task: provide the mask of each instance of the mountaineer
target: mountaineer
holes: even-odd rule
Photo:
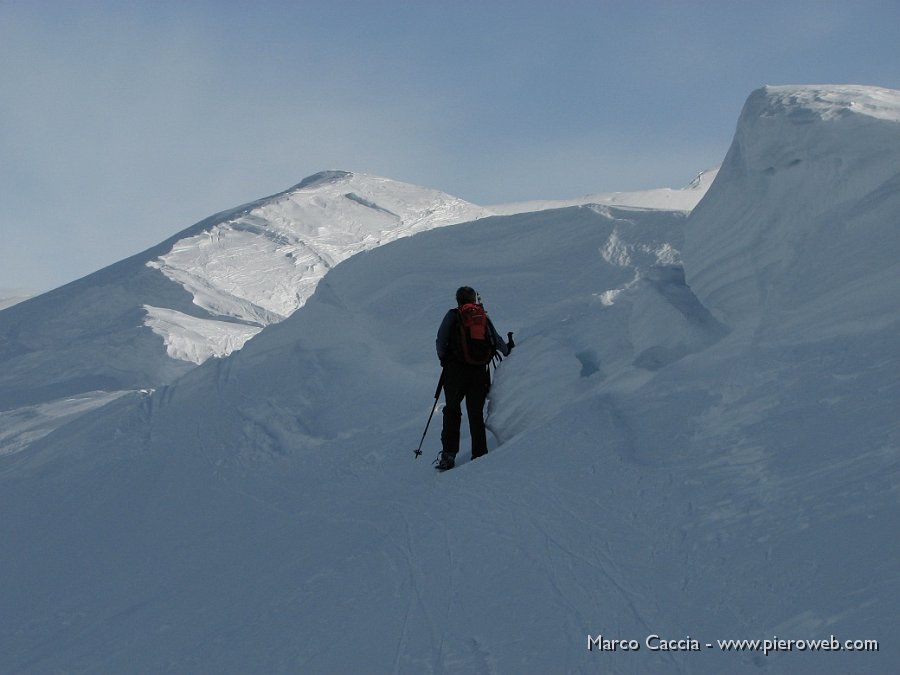
[[[514,346],[512,333],[508,333],[508,342],[504,342],[498,334],[473,288],[464,285],[456,291],[457,306],[446,313],[437,334],[436,344],[437,354],[443,369],[442,377],[445,402],[443,411],[442,450],[436,462],[438,470],[443,471],[453,468],[459,448],[461,419],[461,404],[465,399],[472,444],[472,460],[487,454],[487,445],[483,409],[490,385],[490,362],[497,354],[508,355]]]

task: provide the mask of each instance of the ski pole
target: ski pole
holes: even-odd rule
[[[492,358],[491,363],[494,368],[495,373],[499,365],[503,360],[503,356],[497,351]],[[510,353],[515,346],[515,343],[513,339],[513,332],[508,332],[507,348]]]
[[[445,374],[444,370],[442,370],[437,386],[434,397],[435,398],[435,402],[433,406],[424,430],[418,447],[414,451],[415,459],[422,454],[421,448],[427,433],[433,415],[438,405],[440,394],[444,384]]]

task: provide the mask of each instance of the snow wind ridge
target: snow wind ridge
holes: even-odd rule
[[[145,324],[164,338],[170,357],[200,363],[213,356],[222,357],[237,349],[266,326],[281,321],[303,305],[324,275],[336,264],[357,253],[421,231],[491,215],[488,210],[442,192],[363,174],[329,170],[309,177],[290,190],[256,204],[253,208],[202,232],[178,241],[168,253],[146,263],[191,292],[194,304],[209,312],[210,318],[197,318],[169,308],[145,305]]]

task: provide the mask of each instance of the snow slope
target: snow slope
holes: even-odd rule
[[[171,381],[210,357],[228,355],[269,324],[283,319],[304,303],[327,270],[350,255],[416,232],[485,215],[486,210],[444,193],[377,177],[346,172],[322,172],[279,194],[216,214],[151,249],[63,287],[8,308],[0,316],[0,411],[5,411],[2,439],[16,438],[15,447],[22,449],[21,439],[46,433],[83,407],[84,400],[104,401],[110,393],[157,387]],[[0,440],[0,453],[12,447]]]
[[[212,315],[238,321],[239,325],[214,319],[200,319],[169,309],[146,305],[148,325],[165,339],[170,356],[202,364],[210,356],[223,356],[238,348],[265,326],[284,319],[304,303],[326,272],[339,262],[359,252],[430,228],[476,219],[489,214],[485,209],[437,191],[363,174],[329,171],[310,177],[292,189],[197,234],[180,239],[168,253],[146,263],[191,292],[194,303]]]
[[[2,314],[0,322],[0,408],[4,428],[0,434],[0,452],[26,449],[28,440],[45,435],[77,413],[105,402],[115,393],[155,388],[173,380],[209,358],[224,356],[240,348],[267,325],[284,319],[303,304],[329,269],[351,255],[424,230],[490,215],[491,211],[438,191],[358,173],[326,171],[308,178],[287,191],[212,216],[151,249]],[[704,184],[691,191],[694,199],[707,188]]]
[[[891,294],[900,236],[896,229],[900,203],[886,186],[898,176],[890,160],[853,154],[871,133],[896,154],[900,133],[886,106],[880,119],[855,111],[866,100],[900,95],[871,89],[794,87],[751,94],[735,135],[743,150],[826,147],[869,176],[854,193],[841,169],[823,177],[814,162],[794,164],[791,192],[763,177],[777,157],[761,158],[762,176],[730,157],[695,214],[590,206],[488,218],[395,241],[334,267],[304,306],[226,358],[210,360],[153,394],[128,394],[40,439],[24,452],[0,458],[0,597],[4,598],[0,651],[11,672],[441,672],[445,673],[648,672],[894,673],[900,665],[893,638],[898,590],[898,340],[900,309],[885,304],[874,284]],[[433,332],[461,282],[479,288],[500,331],[516,330],[518,347],[496,372],[490,403],[491,454],[438,476],[425,459],[437,450],[438,429],[431,429],[424,459],[412,455],[431,405],[436,378]],[[721,639],[829,639],[878,639],[879,652],[730,652],[705,646]],[[731,244],[737,218],[749,229],[747,259],[772,260],[772,242],[804,271],[830,271],[803,281],[768,263],[749,274]],[[858,243],[879,232],[878,251],[846,246],[850,235],[832,242],[835,212],[845,215]],[[638,652],[589,652],[587,635],[640,640]],[[651,651],[643,641],[651,635],[698,644],[699,652]],[[823,97],[842,97],[831,116],[813,114]],[[819,304],[825,298],[848,310],[828,321]],[[797,218],[812,201],[823,215]],[[865,125],[833,127],[862,114]]]
[[[690,284],[713,311],[731,323],[781,331],[818,329],[830,335],[857,330],[859,321],[891,321],[900,283],[896,251],[889,245],[896,238],[900,197],[900,94],[893,90],[854,86],[810,87],[769,87],[753,92],[743,110],[737,132],[721,170],[729,180],[717,181],[692,216],[691,243],[685,254]],[[765,313],[770,325],[759,326]]]
[[[511,371],[519,360],[535,375],[554,376],[541,366],[571,311],[601,324],[606,313],[627,325],[633,312],[623,299],[600,300],[605,291],[643,286],[637,275],[680,244],[684,214],[585,208],[476,222],[396,242],[334,268],[305,306],[227,358],[207,362],[174,385],[142,399],[125,398],[39,442],[6,466],[2,505],[17,503],[22,518],[1,534],[18,550],[34,549],[33,533],[52,549],[84,550],[88,567],[63,562],[69,555],[3,560],[19,583],[1,588],[20,623],[34,638],[73,628],[50,653],[39,643],[4,635],[0,649],[16,655],[15,668],[170,670],[346,672],[424,671],[442,667],[470,673],[480,662],[509,657],[502,644],[521,627],[498,620],[523,584],[534,585],[519,615],[540,621],[560,619],[557,595],[538,581],[544,564],[540,531],[522,530],[522,499],[559,496],[527,479],[525,493],[504,492],[495,469],[468,485],[465,463],[455,473],[437,478],[427,459],[413,460],[412,449],[426,417],[436,376],[432,336],[461,278],[476,285],[496,310],[492,315],[501,329],[521,331],[519,352],[502,364]],[[590,386],[579,370],[611,352],[616,363],[635,358],[628,344],[605,345],[588,331],[571,332],[557,386]],[[459,643],[453,638],[439,657],[441,631],[456,627],[477,633]],[[489,597],[486,586],[496,587],[496,602],[475,625],[477,597]],[[540,452],[522,465],[538,471],[547,457]],[[77,573],[85,595],[64,591]],[[584,627],[572,635],[574,656],[580,653]],[[96,643],[101,639],[118,645],[113,655]],[[354,649],[339,646],[340,636],[353,636]],[[459,607],[436,608],[458,594]],[[548,652],[534,667],[559,660]],[[518,456],[512,444],[496,458]],[[549,649],[561,635],[535,644]],[[432,431],[429,454],[434,454],[437,432]],[[527,394],[516,408],[535,402]],[[696,330],[707,335],[702,315]],[[507,459],[500,471],[515,471]]]
[[[688,186],[680,189],[664,188],[650,190],[629,192],[596,193],[573,199],[557,200],[540,200],[494,205],[488,207],[491,212],[498,215],[506,215],[590,204],[626,207],[631,207],[690,212],[702,198],[718,173],[718,167],[701,172]]]

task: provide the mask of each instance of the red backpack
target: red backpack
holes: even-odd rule
[[[467,303],[458,308],[461,354],[464,362],[474,365],[485,365],[489,363],[496,353],[493,336],[489,324],[487,315],[482,305],[474,303]]]

